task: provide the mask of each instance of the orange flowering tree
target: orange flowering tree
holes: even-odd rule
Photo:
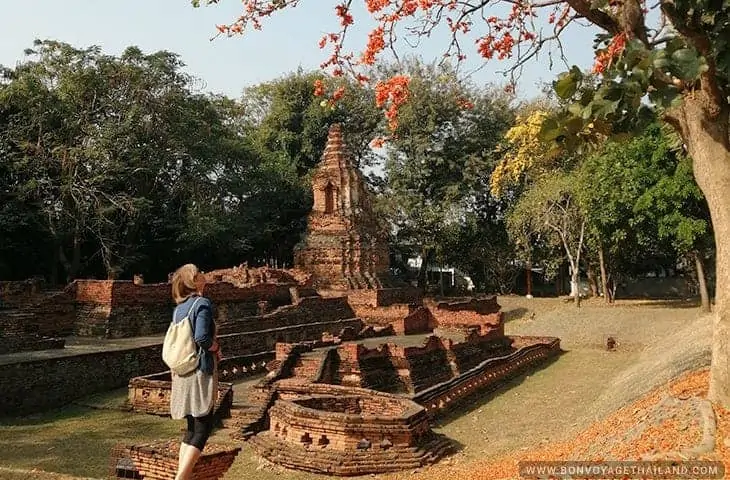
[[[324,35],[319,47],[329,47],[331,55],[321,65],[335,76],[349,73],[365,83],[361,67],[375,63],[386,48],[397,48],[411,37],[427,37],[440,27],[451,32],[444,53],[459,62],[474,52],[486,59],[510,60],[513,73],[547,46],[560,44],[561,34],[574,25],[589,24],[600,30],[594,46],[596,61],[593,70],[602,77],[592,88],[582,88],[584,75],[577,67],[562,75],[554,83],[557,94],[569,103],[566,114],[543,125],[546,139],[561,142],[576,136],[589,125],[608,127],[612,130],[628,130],[650,109],[658,110],[664,120],[675,127],[692,159],[696,179],[707,199],[711,212],[717,247],[717,285],[710,396],[726,406],[730,406],[730,0],[720,0],[583,0],[362,0],[377,26],[369,33],[365,51],[357,53],[347,50],[348,31],[357,20],[353,14],[353,0],[318,1],[323,9],[330,9],[339,20],[340,30]],[[261,27],[264,20],[277,12],[297,6],[301,0],[242,0],[242,13],[230,23],[217,27],[222,34],[233,35]],[[387,110],[392,126],[397,126],[397,108],[408,100],[407,77],[384,82],[379,87],[379,103]]]

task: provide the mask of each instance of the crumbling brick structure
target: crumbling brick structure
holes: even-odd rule
[[[457,334],[468,335],[473,331],[481,335],[487,335],[491,333],[498,335],[504,335],[504,316],[496,296],[481,298],[473,298],[457,300],[427,303],[429,310],[433,316],[432,325],[436,334],[452,335]]]
[[[158,480],[174,480],[178,464],[179,442],[155,442],[150,444],[132,445],[119,445],[112,449],[110,465],[110,478],[123,479]],[[226,473],[242,448],[213,444],[208,444],[194,467],[192,478],[199,480],[218,480]]]
[[[294,389],[280,391],[282,396],[269,411],[271,429],[253,438],[251,443],[260,455],[282,466],[318,473],[351,476],[390,472],[416,468],[435,462],[452,448],[445,438],[433,435],[425,409],[405,398],[367,390],[325,385],[318,385],[310,389],[312,396],[303,395]]]
[[[371,208],[369,195],[361,173],[352,163],[347,151],[340,126],[335,124],[330,128],[326,147],[312,180],[314,203],[308,218],[307,240],[295,252],[295,267],[312,274],[314,287],[324,290],[346,290],[364,288],[382,288],[387,281],[389,269],[389,254],[387,242],[382,240],[386,237]]]

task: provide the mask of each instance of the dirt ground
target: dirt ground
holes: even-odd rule
[[[559,299],[527,299],[519,297],[499,297],[508,320],[506,330],[508,334],[546,335],[559,336],[565,353],[540,369],[515,380],[504,388],[462,406],[438,422],[434,429],[453,440],[459,451],[436,467],[423,469],[413,477],[423,479],[448,478],[452,469],[463,471],[509,454],[525,452],[570,439],[591,425],[684,371],[696,369],[709,363],[710,318],[699,316],[695,305],[687,302],[623,302],[609,307],[598,301],[587,301],[580,310]],[[0,420],[0,479],[30,478],[51,479],[62,478],[30,472],[34,469],[84,477],[100,478],[106,475],[109,451],[116,441],[154,439],[176,435],[180,426],[171,420],[104,409],[75,406],[27,419]],[[225,478],[230,480],[243,478],[308,480],[323,477],[282,470],[258,460],[246,446]],[[95,398],[87,404],[105,408],[113,407],[123,392]],[[618,340],[617,351],[607,352],[604,345],[609,334]],[[212,441],[227,442],[226,432],[218,432]],[[73,442],[65,441],[72,434]]]

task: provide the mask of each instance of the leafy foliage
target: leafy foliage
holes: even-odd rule
[[[477,194],[486,184],[485,177],[495,163],[493,152],[505,130],[512,120],[509,99],[503,95],[495,95],[493,91],[465,87],[457,82],[452,71],[413,62],[408,65],[414,99],[401,109],[398,127],[393,138],[387,145],[387,156],[384,167],[386,188],[381,203],[381,208],[394,225],[397,242],[409,245],[423,256],[425,265],[434,260],[444,263],[450,250],[444,241],[458,229],[455,225],[465,225],[467,212],[472,208]],[[465,110],[458,107],[458,101],[469,102],[473,107]]]

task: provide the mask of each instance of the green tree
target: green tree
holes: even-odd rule
[[[4,168],[13,180],[10,195],[36,210],[26,218],[39,222],[49,238],[51,280],[57,280],[56,265],[62,265],[67,280],[83,272],[113,278],[145,266],[162,251],[172,262],[180,261],[168,253],[203,246],[224,228],[220,171],[233,162],[246,160],[245,147],[227,123],[220,101],[192,92],[191,79],[180,71],[183,65],[176,55],[165,51],[147,55],[131,46],[118,57],[104,55],[98,47],[79,49],[56,41],[38,41],[27,51],[28,59],[13,69],[5,69],[0,92],[0,111],[6,120],[0,139]]]
[[[694,252],[705,251],[711,247],[708,212],[701,194],[688,168],[687,160],[676,154],[676,148],[658,124],[653,124],[641,136],[621,142],[610,142],[584,160],[579,169],[580,198],[588,219],[589,245],[598,252],[603,288],[607,302],[612,300],[618,278],[635,273],[652,261],[670,261],[672,268],[676,263],[676,256],[692,256],[692,261],[696,263]],[[703,271],[698,280],[701,284],[705,283]]]
[[[407,70],[412,77],[413,101],[403,107],[397,129],[386,145],[385,182],[381,207],[394,226],[396,242],[406,245],[419,252],[423,261],[419,278],[421,284],[425,283],[425,272],[431,262],[444,265],[454,253],[444,245],[444,240],[457,226],[463,224],[468,211],[473,209],[476,197],[483,189],[485,173],[490,171],[495,162],[494,151],[503,133],[513,119],[509,97],[492,89],[480,89],[457,82],[454,72],[448,68],[422,64],[414,59],[407,63]],[[459,104],[470,107],[461,108]]]
[[[707,312],[711,311],[711,306],[704,266],[707,257],[712,255],[714,244],[708,207],[701,191],[695,182],[690,158],[683,154],[676,155],[674,150],[666,154],[667,161],[663,170],[654,170],[655,174],[664,173],[654,185],[639,197],[634,207],[634,212],[649,221],[655,228],[659,239],[669,241],[680,256],[688,258],[694,265],[703,310]],[[665,145],[669,142],[665,139]]]
[[[299,175],[303,176],[319,162],[325,145],[329,126],[334,123],[341,123],[348,136],[347,140],[357,163],[367,165],[373,160],[369,145],[382,119],[374,104],[373,91],[343,79],[328,84],[327,88],[331,90],[342,89],[342,100],[333,105],[328,104],[323,95],[317,95],[314,86],[317,81],[324,82],[325,76],[317,72],[304,72],[300,70],[274,80],[244,90],[243,102],[252,142],[261,155],[273,155],[294,165]]]
[[[552,252],[561,251],[560,261],[567,260],[570,268],[571,282],[571,296],[575,298],[575,305],[580,308],[580,298],[579,283],[581,260],[585,244],[587,219],[585,211],[580,203],[577,182],[574,174],[557,171],[549,175],[545,175],[528,187],[508,215],[507,228],[514,239],[523,239],[524,247],[532,249],[532,245],[537,239],[545,242]],[[557,259],[553,256],[542,259],[549,263]]]

